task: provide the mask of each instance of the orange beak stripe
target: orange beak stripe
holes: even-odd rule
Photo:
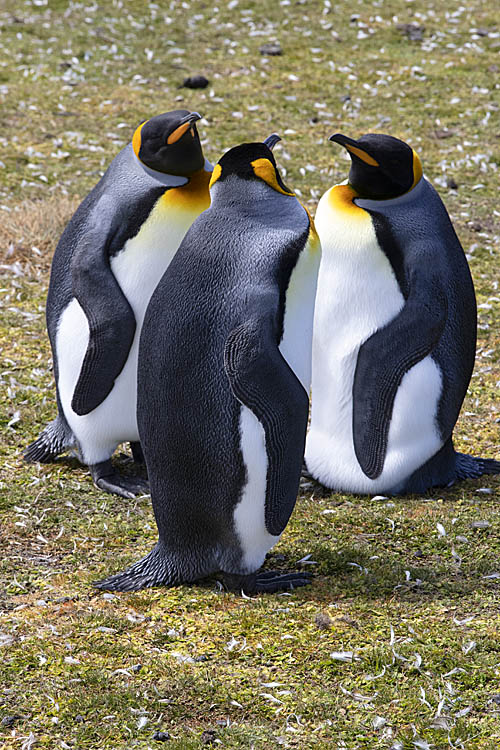
[[[350,152],[354,154],[364,162],[372,166],[378,167],[379,163],[372,157],[365,152],[358,148],[347,144],[345,144],[345,148]]]
[[[178,141],[187,131],[191,127],[191,123],[188,122],[181,125],[168,136],[167,140],[167,144],[170,145]]]

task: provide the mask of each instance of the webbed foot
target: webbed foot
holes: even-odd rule
[[[299,587],[307,585],[311,583],[311,576],[309,573],[301,572],[282,573],[278,571],[261,571],[247,575],[241,575],[225,573],[222,574],[223,582],[227,590],[234,591],[242,591],[246,594],[265,593],[274,593],[286,591],[291,591]]]
[[[140,477],[128,476],[119,474],[113,467],[111,460],[107,460],[90,466],[89,467],[95,486],[100,489],[111,494],[115,494],[130,499],[140,495],[149,494],[150,490],[148,481]]]

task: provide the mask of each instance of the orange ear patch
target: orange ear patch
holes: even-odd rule
[[[421,162],[419,157],[413,149],[413,175],[414,179],[410,190],[414,188],[423,176],[423,170]]]
[[[251,162],[252,168],[256,176],[260,178],[276,191],[289,196],[294,196],[295,194],[291,192],[288,192],[282,189],[277,180],[275,168],[269,160],[265,158],[260,158]]]
[[[146,120],[138,126],[133,135],[132,144],[135,155],[139,158],[139,153],[141,146],[141,131],[144,126],[149,120]]]
[[[222,171],[220,164],[216,164],[214,167],[211,178],[209,184],[209,188],[211,188],[221,175]]]
[[[188,122],[181,125],[170,134],[167,139],[167,144],[170,145],[178,141],[191,126],[191,123]]]

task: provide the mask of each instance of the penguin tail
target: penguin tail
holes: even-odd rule
[[[63,417],[59,415],[45,427],[37,439],[26,448],[23,454],[24,460],[28,462],[35,462],[48,463],[52,461],[61,453],[74,444],[74,438],[69,427]]]
[[[163,546],[159,542],[149,554],[123,572],[111,576],[103,580],[94,582],[93,586],[101,590],[118,591],[137,591],[142,589],[161,585],[166,586],[171,586],[182,582]]]
[[[500,474],[500,462],[493,459],[487,459],[459,453],[456,453],[456,479],[478,478],[483,475],[487,475]]]

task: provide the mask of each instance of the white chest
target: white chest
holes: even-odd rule
[[[302,384],[305,390],[309,393],[311,382],[312,345],[314,310],[318,273],[321,256],[320,244],[314,239],[310,238],[300,256],[292,272],[287,289],[283,325],[283,335],[279,348],[281,353]]]
[[[173,212],[162,209],[161,204],[157,204],[136,236],[128,240],[119,254],[111,259],[111,268],[113,273],[134,311],[138,327],[141,326],[148,302],[157,285],[173,258],[184,236],[195,217],[186,211]]]
[[[441,390],[441,372],[430,356],[421,361],[404,376],[395,398],[383,472],[377,480],[370,480],[362,471],[354,452],[352,419],[353,411],[353,382],[360,346],[373,334],[396,318],[405,301],[387,257],[380,247],[369,215],[365,212],[333,210],[326,193],[319,204],[316,223],[323,250],[315,309],[313,347],[311,424],[306,446],[306,462],[313,476],[328,486],[340,490],[358,492],[388,491],[419,467],[440,448],[440,438],[434,421]]]

